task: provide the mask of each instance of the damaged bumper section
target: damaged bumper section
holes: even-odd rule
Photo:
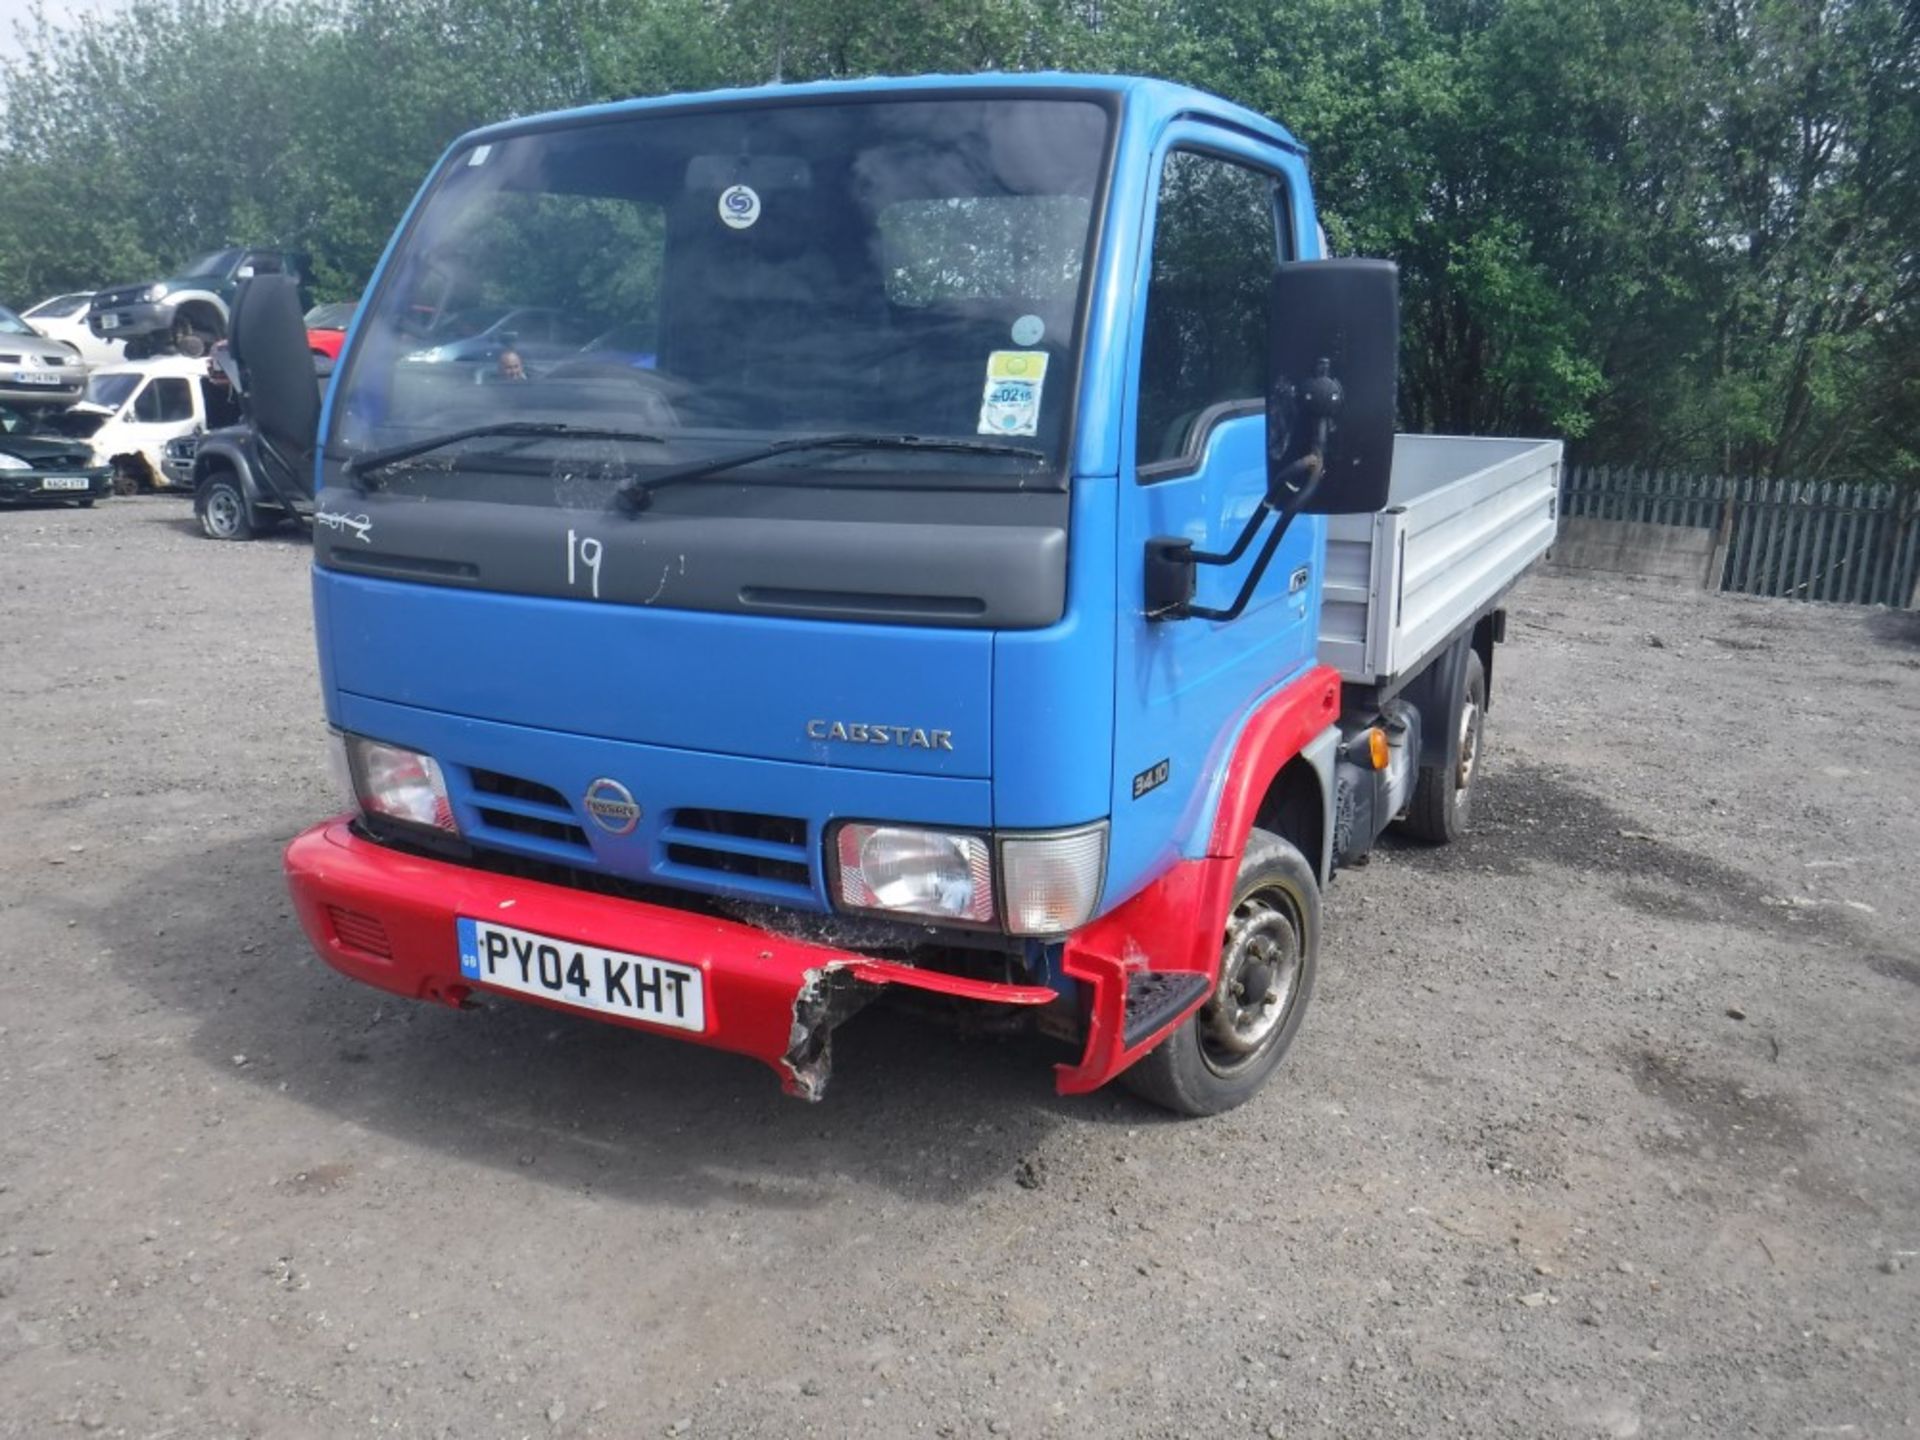
[[[462,924],[482,923],[640,957],[699,972],[703,1001],[697,1025],[662,1024],[600,1012],[594,1018],[750,1056],[774,1068],[788,1094],[819,1100],[829,1079],[831,1029],[887,986],[901,986],[983,1004],[1038,1007],[1060,998],[1052,988],[971,979],[780,936],[750,925],[651,903],[520,879],[394,849],[361,836],[342,818],[315,827],[292,840],[283,862],[302,927],[322,958],[346,976],[399,995],[458,1006],[493,988],[475,979],[462,965]],[[515,992],[511,997],[562,1009],[581,1009],[562,1000]]]

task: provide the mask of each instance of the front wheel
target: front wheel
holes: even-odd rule
[[[1176,1113],[1195,1117],[1217,1114],[1244,1104],[1267,1080],[1288,1049],[1304,1018],[1315,980],[1320,929],[1320,893],[1313,868],[1297,848],[1279,836],[1257,828],[1251,832],[1241,862],[1222,946],[1219,975],[1212,995],[1199,1010],[1121,1077],[1137,1095]]]
[[[229,471],[219,471],[210,476],[196,490],[194,508],[206,536],[211,539],[226,541],[243,541],[251,538],[255,529],[247,502],[237,480]]]
[[[1437,844],[1450,843],[1464,835],[1470,823],[1474,782],[1477,777],[1484,748],[1487,692],[1484,666],[1478,651],[1469,650],[1463,681],[1454,707],[1455,757],[1453,765],[1422,766],[1403,826],[1413,837]]]

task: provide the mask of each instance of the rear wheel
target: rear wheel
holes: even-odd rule
[[[235,476],[229,471],[214,471],[196,490],[194,508],[206,536],[214,540],[243,541],[251,538],[255,528],[249,508]]]
[[[1235,1108],[1253,1095],[1276,1069],[1301,1025],[1314,986],[1320,928],[1320,895],[1313,869],[1298,849],[1277,835],[1258,829],[1251,832],[1241,863],[1222,946],[1219,978],[1210,999],[1157,1047],[1122,1075],[1123,1083],[1142,1097],[1182,1115],[1205,1116]]]
[[[1434,843],[1450,843],[1465,833],[1470,823],[1474,781],[1477,777],[1484,748],[1487,693],[1484,666],[1477,651],[1469,650],[1462,683],[1453,708],[1455,763],[1422,767],[1403,828],[1414,837]]]

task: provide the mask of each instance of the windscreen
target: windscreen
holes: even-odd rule
[[[304,316],[304,323],[311,329],[323,329],[344,330],[350,325],[356,305],[352,302],[330,302],[315,306]]]
[[[985,483],[1011,484],[1062,464],[1079,347],[1084,274],[1108,152],[1109,114],[1092,101],[987,97],[697,110],[564,125],[472,147],[452,157],[370,299],[334,412],[329,454],[338,461],[494,423],[521,422],[637,432],[653,438],[619,447],[620,465],[638,476],[763,444],[821,435],[931,438],[959,442],[933,451],[787,450],[765,463],[797,475],[883,466],[891,473],[956,472]],[[568,449],[565,439],[470,439],[419,459],[440,472],[481,473]]]
[[[52,298],[37,305],[25,313],[30,319],[57,319],[73,317],[85,311],[91,298],[89,294],[73,294]]]
[[[228,249],[198,257],[179,273],[179,278],[204,278],[222,275],[236,264],[241,253],[238,249]]]
[[[89,376],[83,398],[84,402],[117,411],[132,394],[140,379],[138,374],[122,373],[96,373]]]
[[[32,334],[37,333],[20,317],[10,310],[0,307],[0,333],[13,334]]]

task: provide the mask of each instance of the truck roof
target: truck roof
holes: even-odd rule
[[[792,99],[872,96],[879,94],[948,94],[969,91],[1060,93],[1069,90],[1122,99],[1135,117],[1153,124],[1180,114],[1194,114],[1220,120],[1253,133],[1270,142],[1304,154],[1307,148],[1280,123],[1208,92],[1168,81],[1128,76],[1057,72],[987,73],[868,78],[756,86],[660,96],[601,104],[519,118],[476,129],[454,143],[453,150],[473,142],[487,142],[554,125],[654,111],[777,103]]]
[[[89,374],[95,376],[122,374],[199,377],[207,374],[207,361],[205,357],[192,357],[170,354],[133,360],[120,360],[93,366]]]

